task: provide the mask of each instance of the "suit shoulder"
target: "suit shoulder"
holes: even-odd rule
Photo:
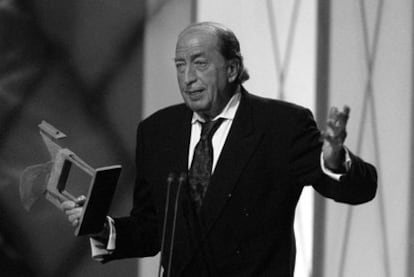
[[[274,99],[267,98],[255,95],[249,94],[248,96],[253,107],[257,112],[265,113],[270,118],[274,116],[279,117],[284,117],[286,120],[286,117],[291,117],[296,115],[299,116],[305,114],[311,114],[310,110],[307,108],[294,103],[282,100]]]
[[[155,112],[144,119],[141,123],[145,125],[152,124],[168,124],[168,122],[173,121],[177,121],[189,114],[191,112],[188,108],[184,103],[181,103],[163,108]]]

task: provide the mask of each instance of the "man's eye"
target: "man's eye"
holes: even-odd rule
[[[198,64],[205,64],[208,63],[204,60],[196,60],[195,63]]]
[[[185,70],[185,64],[183,63],[176,63],[175,66],[176,66],[176,70],[179,72],[184,72]]]
[[[208,64],[208,62],[204,60],[197,60],[193,63],[198,67],[196,68],[201,68],[199,69],[205,68]]]

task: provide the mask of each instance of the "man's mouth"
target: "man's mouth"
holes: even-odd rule
[[[184,92],[190,96],[196,96],[202,93],[203,91],[203,89],[196,89],[192,90],[187,90]]]

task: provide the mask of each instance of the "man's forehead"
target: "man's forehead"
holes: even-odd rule
[[[217,35],[217,31],[213,26],[205,25],[198,25],[196,26],[191,26],[183,30],[179,35],[179,39],[185,36],[190,35],[190,36],[195,35],[200,35],[215,36]]]
[[[195,46],[189,46],[191,47],[187,47],[177,48],[175,54],[177,59],[178,58],[192,57],[201,56],[209,56],[209,53],[211,53],[211,49],[206,49],[205,47]]]
[[[210,30],[203,29],[197,28],[193,28],[195,29],[190,29],[181,34],[178,39],[176,47],[176,52],[191,51],[200,51],[204,50],[205,51],[210,50],[217,49],[218,40],[216,34]]]
[[[185,43],[181,43],[177,44],[176,50],[176,54],[192,54],[190,55],[199,54],[207,54],[210,52],[217,50],[216,44],[212,43],[211,41],[205,40],[201,40],[193,39],[195,40],[190,40]]]

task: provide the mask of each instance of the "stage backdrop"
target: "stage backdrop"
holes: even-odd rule
[[[349,1],[331,0],[329,43],[329,103],[337,105],[347,103],[351,108],[347,145],[358,154],[375,164],[378,170],[379,184],[377,197],[369,204],[352,208],[327,201],[325,236],[323,263],[323,276],[353,277],[358,276],[392,277],[413,276],[413,190],[413,103],[413,1],[407,0],[355,0]]]

